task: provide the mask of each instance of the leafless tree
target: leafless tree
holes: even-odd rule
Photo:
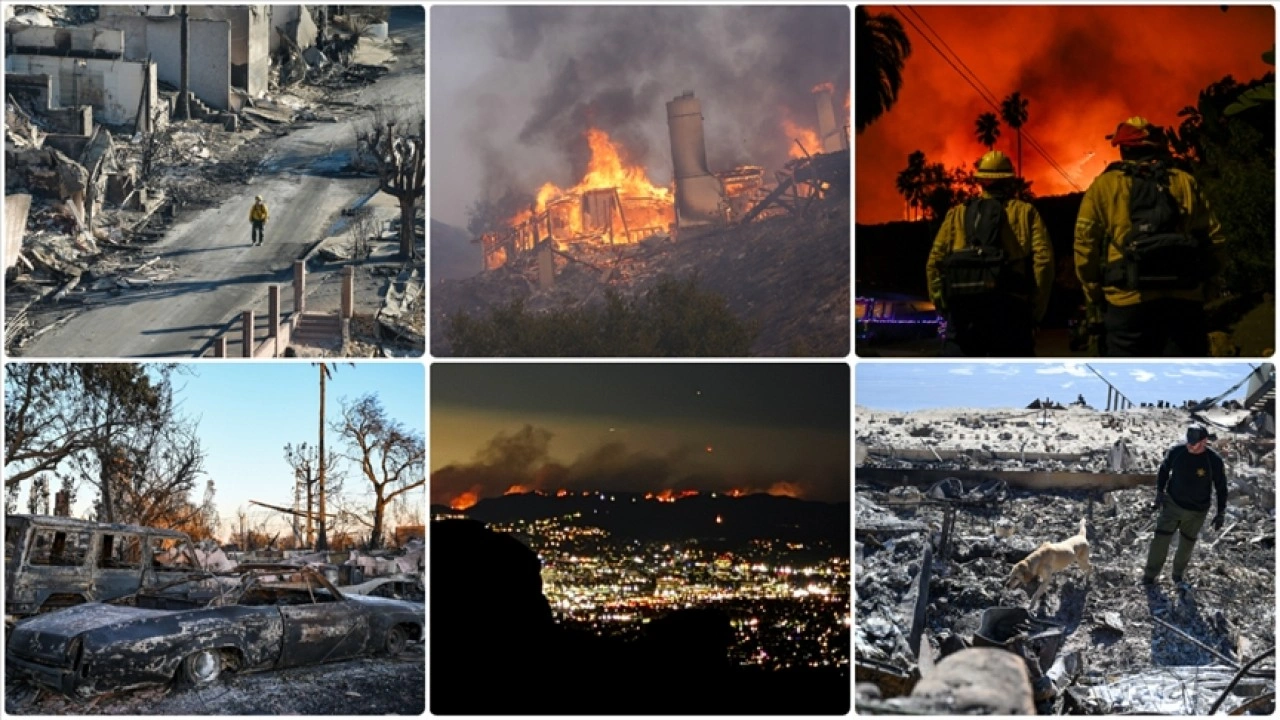
[[[358,130],[356,135],[359,152],[370,157],[377,170],[381,190],[397,198],[400,205],[400,259],[406,261],[415,259],[415,210],[418,199],[424,197],[425,179],[425,117],[420,113],[398,118],[393,111],[380,111],[375,113],[370,125]]]
[[[301,511],[305,520],[305,543],[307,547],[313,547],[314,539],[314,518],[318,517],[316,505],[318,499],[319,471],[320,465],[317,448],[304,442],[297,445],[286,444],[284,448],[285,459],[294,470],[295,477],[304,488],[305,498],[305,506]],[[326,494],[330,501],[342,491],[343,473],[334,468],[340,456],[336,451],[329,451],[325,462],[326,472]],[[331,519],[326,527],[330,531],[334,525]]]
[[[389,417],[376,395],[365,395],[353,403],[344,403],[341,433],[347,445],[349,459],[356,463],[362,475],[372,486],[374,493],[373,521],[371,529],[370,548],[376,548],[382,545],[386,508],[394,500],[412,489],[425,486],[425,440],[422,435],[412,432],[400,422]]]

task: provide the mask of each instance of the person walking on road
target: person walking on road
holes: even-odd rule
[[[1223,459],[1206,445],[1213,436],[1202,426],[1188,428],[1186,444],[1173,447],[1167,454],[1158,471],[1155,505],[1159,512],[1141,583],[1147,585],[1153,584],[1163,567],[1174,533],[1178,532],[1180,537],[1172,568],[1172,581],[1182,583],[1186,567],[1210,506],[1211,491],[1216,497],[1216,513],[1212,524],[1217,531],[1222,529],[1227,498],[1227,485]]]
[[[250,211],[249,218],[252,227],[251,240],[251,245],[261,245],[263,241],[265,224],[269,216],[268,208],[260,195],[255,197],[255,202]]]

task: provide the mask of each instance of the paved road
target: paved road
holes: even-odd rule
[[[177,357],[198,355],[246,309],[254,309],[259,319],[266,316],[268,285],[281,284],[281,313],[293,312],[292,263],[326,235],[345,209],[377,190],[374,180],[332,177],[328,175],[347,163],[356,128],[369,120],[363,115],[335,123],[319,123],[279,139],[265,157],[257,175],[225,202],[182,220],[148,250],[178,267],[173,276],[155,286],[93,301],[67,322],[30,342],[20,353],[26,357]],[[394,104],[424,107],[424,81],[419,58],[400,58],[395,71],[357,93],[356,102],[371,105]],[[421,53],[423,32],[422,8],[406,8],[393,13],[391,33]],[[264,246],[251,247],[248,213],[255,195],[262,195],[271,210]]]

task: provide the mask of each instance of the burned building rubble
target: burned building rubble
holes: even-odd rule
[[[1188,410],[1138,406],[1111,413],[1058,404],[1057,409],[887,412],[858,409],[855,485],[855,651],[859,714],[926,714],[1011,713],[1011,693],[1042,714],[1153,714],[1272,713],[1275,706],[1275,438],[1256,432],[1248,406],[1197,408],[1197,416],[1217,422],[1215,448],[1226,462],[1229,485],[1225,522],[1221,532],[1204,525],[1183,584],[1171,584],[1168,567],[1153,587],[1138,584],[1156,518],[1153,508],[1155,474],[1166,450],[1182,441]],[[1087,576],[1075,565],[1052,576],[1041,601],[1028,604],[1033,588],[1007,588],[1011,567],[1044,542],[1056,542],[1075,535],[1082,517],[1086,521],[1091,571]],[[1022,661],[1022,671],[1002,681],[969,648],[1007,650]]]
[[[495,270],[517,255],[538,251],[544,243],[562,252],[567,244],[626,245],[654,237],[678,239],[682,230],[722,226],[785,214],[804,217],[815,201],[849,197],[848,128],[836,125],[830,84],[816,88],[819,134],[796,128],[812,146],[795,137],[798,153],[770,182],[763,167],[745,164],[713,173],[708,167],[701,101],[690,90],[666,103],[673,172],[671,186],[654,186],[643,167],[626,164],[623,152],[602,129],[589,128],[584,135],[592,155],[583,178],[573,188],[563,189],[545,182],[528,208],[511,217],[504,230],[486,232],[474,240],[482,247],[484,270]]]
[[[9,5],[4,6],[5,34],[6,282],[6,348],[18,350],[75,308],[168,283],[181,276],[181,268],[148,250],[186,210],[212,207],[253,176],[271,142],[311,123],[338,122],[368,110],[338,96],[369,84],[387,72],[399,49],[387,36],[387,22],[354,7],[253,5],[197,7],[162,5]],[[407,300],[388,300],[387,317],[404,315],[392,332],[423,344],[421,322],[406,321],[415,314]],[[422,296],[415,276],[382,285]],[[189,63],[181,62],[182,35],[187,35]],[[181,94],[183,64],[189,65],[186,96]]]

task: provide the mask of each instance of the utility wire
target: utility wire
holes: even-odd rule
[[[1001,108],[994,95],[985,85],[977,74],[967,67],[958,54],[947,45],[942,37],[914,8],[906,6],[912,13],[937,36],[938,40],[954,55],[956,60],[969,74],[961,70],[916,23],[895,5],[894,11],[898,13],[980,97],[999,113]],[[1077,191],[1084,191],[1070,176],[1027,131],[1017,127],[1017,131],[1027,140],[1027,144],[1038,154]]]
[[[972,82],[953,64],[919,27],[912,23],[912,27],[926,39],[930,44],[970,85],[985,100],[999,113],[1001,108],[994,94],[974,71],[965,64],[959,54],[947,44],[939,32],[931,26],[919,11],[910,6],[906,7],[936,36],[938,41],[953,55],[955,59],[972,77]],[[1049,165],[1063,177],[1077,191],[1083,190],[1029,132],[1015,127],[1015,131],[1022,135],[1032,149],[1043,157]]]

